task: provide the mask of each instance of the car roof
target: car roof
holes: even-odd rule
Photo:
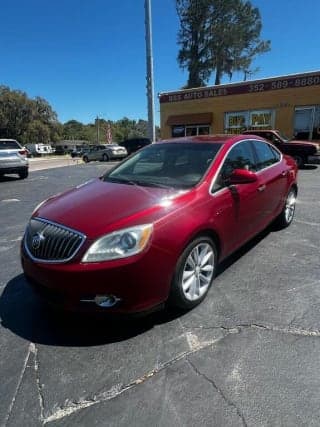
[[[256,132],[262,133],[271,132],[279,132],[279,130],[275,129],[257,129],[255,130],[246,130],[242,132],[245,134],[254,134]]]
[[[179,142],[188,143],[214,143],[223,144],[235,142],[239,141],[245,138],[247,139],[247,135],[225,134],[216,134],[214,135],[207,135],[195,136],[185,137],[173,138],[165,140],[158,141],[157,143],[181,143]]]

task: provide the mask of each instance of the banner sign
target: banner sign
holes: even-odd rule
[[[272,79],[257,80],[245,83],[224,85],[174,92],[159,94],[160,103],[168,103],[219,97],[231,95],[255,93],[293,88],[301,88],[311,86],[320,85],[320,72],[311,74],[310,73]]]

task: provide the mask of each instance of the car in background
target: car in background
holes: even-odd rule
[[[29,153],[29,157],[34,157],[54,154],[56,149],[49,144],[37,143],[35,144],[26,144],[26,147]]]
[[[102,144],[96,145],[91,148],[84,153],[82,158],[85,163],[92,161],[102,161],[117,160],[125,158],[127,156],[127,152],[125,148],[114,143],[110,144]]]
[[[147,138],[141,138],[143,137],[139,138],[133,138],[125,140],[118,144],[124,147],[125,147],[129,155],[134,152],[146,146],[151,144],[151,140]]]
[[[0,139],[0,176],[7,174],[18,174],[20,179],[24,179],[27,178],[28,174],[29,163],[27,157],[28,151],[23,147],[17,141],[13,139]]]
[[[21,258],[25,277],[35,290],[47,300],[66,309],[90,311],[94,310],[126,313],[150,311],[167,302],[184,309],[191,309],[204,299],[212,284],[219,263],[275,220],[280,228],[289,226],[294,218],[297,189],[297,165],[291,157],[283,155],[273,145],[258,137],[253,138],[242,135],[217,135],[177,138],[152,144],[129,157],[104,175],[48,199],[35,209],[26,228],[21,248]]]
[[[72,158],[81,157],[91,148],[89,146],[81,145],[83,146],[79,146],[75,147],[71,152],[70,150],[70,154]]]
[[[249,134],[258,136],[262,137],[271,142],[279,149],[282,153],[287,154],[294,158],[298,166],[301,167],[305,164],[312,162],[311,157],[315,157],[319,156],[320,160],[320,146],[319,144],[307,141],[291,140],[282,135],[280,131],[274,130],[268,129],[270,130],[248,130],[243,132],[243,134]]]

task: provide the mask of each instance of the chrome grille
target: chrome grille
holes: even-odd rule
[[[85,240],[85,236],[78,232],[68,228],[41,218],[37,218],[35,219],[31,219],[26,230],[24,241],[25,249],[32,259],[42,262],[66,262],[73,258],[80,248]]]

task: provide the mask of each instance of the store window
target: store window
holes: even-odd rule
[[[226,133],[235,134],[241,134],[244,130],[248,130],[269,129],[274,128],[275,113],[274,110],[252,110],[248,111],[230,112],[225,113],[225,124],[224,128]]]
[[[272,110],[260,110],[258,111],[250,111],[249,114],[249,129],[256,129],[254,130],[263,129],[267,129],[274,128],[274,111]]]
[[[232,134],[240,134],[242,131],[247,129],[248,123],[248,112],[244,111],[246,112],[240,112],[226,113],[225,116],[225,133]]]
[[[180,125],[176,126],[172,126],[172,136],[173,138],[178,137],[190,136],[207,135],[211,133],[211,126],[209,125]]]

